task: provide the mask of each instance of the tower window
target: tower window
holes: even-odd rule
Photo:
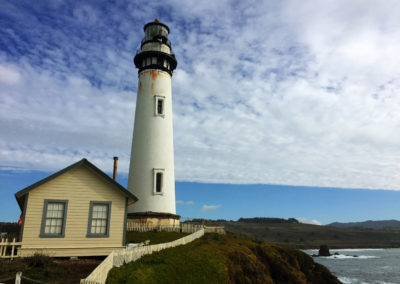
[[[162,188],[162,173],[160,172],[159,171],[156,175],[156,192],[159,193],[161,192]]]
[[[163,194],[164,175],[164,169],[154,169],[154,183],[153,194]]]
[[[157,113],[159,114],[163,114],[163,100],[161,99],[160,98],[157,102]]]
[[[155,96],[155,115],[158,116],[164,116],[165,114],[165,109],[164,102],[165,98],[160,96]]]

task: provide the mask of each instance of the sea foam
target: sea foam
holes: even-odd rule
[[[323,257],[323,258],[332,259],[365,259],[376,258],[380,258],[376,256],[361,255],[357,256],[347,255],[338,254],[340,255],[332,255],[327,257]]]

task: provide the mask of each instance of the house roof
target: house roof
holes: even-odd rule
[[[93,170],[110,183],[123,194],[134,202],[138,201],[138,198],[130,192],[117,182],[115,181],[105,173],[94,165],[85,158],[55,173],[29,186],[15,193],[15,197],[20,205],[20,199],[32,190],[45,183],[50,181],[59,176],[71,170],[80,166],[86,166]]]

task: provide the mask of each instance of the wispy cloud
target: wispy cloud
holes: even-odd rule
[[[196,204],[192,201],[185,201],[187,202],[180,200],[176,200],[176,204],[185,205],[193,205]]]
[[[21,77],[18,71],[16,70],[17,68],[11,66],[1,65],[0,63],[0,82],[7,85],[11,85],[16,84],[20,81],[20,77]]]
[[[319,221],[315,220],[314,219],[310,220],[306,218],[305,218],[297,217],[299,218],[295,218],[301,223],[307,224],[318,225],[322,225]]]
[[[400,173],[398,166],[400,135],[398,110],[400,106],[400,59],[397,55],[400,45],[400,20],[395,9],[383,2],[354,2],[350,7],[346,1],[329,1],[322,4],[315,1],[239,1],[219,1],[213,4],[193,1],[163,3],[148,0],[145,5],[127,1],[112,5],[105,2],[94,5],[86,1],[18,5],[13,1],[3,1],[0,15],[0,126],[0,166],[55,171],[86,156],[103,170],[112,171],[112,156],[120,156],[119,172],[128,172],[133,125],[137,81],[132,59],[143,35],[143,24],[163,14],[162,20],[170,26],[172,44],[178,60],[178,68],[173,76],[175,168],[177,180],[207,182],[240,183],[261,183],[385,189],[400,189]]]
[[[220,205],[203,205],[202,207],[202,211],[214,211],[221,207]]]

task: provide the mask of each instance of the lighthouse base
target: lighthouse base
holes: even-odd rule
[[[128,213],[127,218],[127,222],[131,223],[135,223],[144,224],[155,226],[179,226],[180,222],[180,220],[179,222],[180,216],[175,214],[167,213],[162,213],[147,211],[149,212],[142,212]]]

